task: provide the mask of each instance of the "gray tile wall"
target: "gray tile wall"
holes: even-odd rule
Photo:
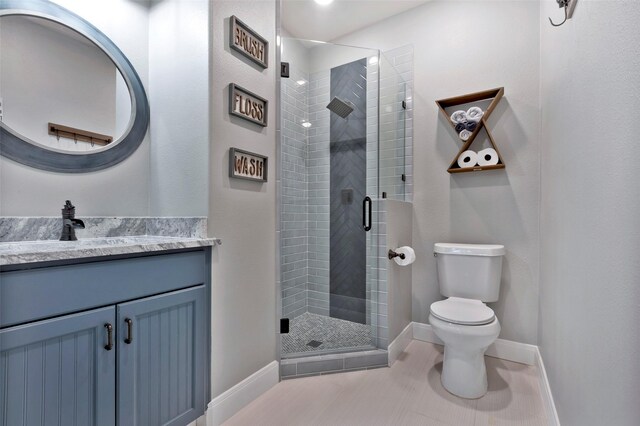
[[[302,124],[308,117],[308,84],[300,85],[297,81],[308,81],[308,75],[291,65],[290,72],[291,78],[282,80],[282,133],[281,156],[281,216],[280,220],[281,256],[281,283],[283,316],[293,318],[307,311],[308,240],[307,223],[307,166],[306,168],[308,130]]]
[[[366,235],[362,227],[362,202],[366,195],[366,178],[367,166],[366,147],[367,83],[366,79],[367,67],[367,58],[363,58],[331,69],[331,97],[350,103],[354,109],[345,119],[334,113],[330,113],[330,175],[330,316],[336,318],[366,324]]]
[[[308,133],[307,184],[308,216],[308,253],[309,263],[307,280],[308,284],[308,311],[312,313],[329,316],[329,227],[330,215],[329,211],[330,185],[330,112],[325,107],[330,101],[330,69],[310,74],[308,98],[309,121],[313,124]]]

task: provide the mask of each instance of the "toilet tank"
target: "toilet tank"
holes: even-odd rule
[[[505,253],[504,245],[455,244],[447,243],[436,243],[434,247],[436,258],[439,285],[441,294],[447,297],[460,297],[479,300],[486,302],[494,302],[498,300],[501,280],[502,260]]]

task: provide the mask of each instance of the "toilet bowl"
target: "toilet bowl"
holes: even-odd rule
[[[447,299],[433,303],[430,309],[429,321],[434,332],[444,342],[444,355],[441,381],[446,390],[457,396],[472,399],[481,397],[486,393],[488,386],[484,354],[486,350],[497,338],[501,329],[500,324],[493,311],[484,302],[498,301],[502,263],[502,257],[505,253],[503,245],[485,245],[437,243],[433,249],[437,259],[438,279],[441,292]]]
[[[487,348],[497,339],[501,328],[498,320],[491,309],[479,301],[467,299],[450,298],[444,301],[434,303],[429,317],[429,321],[435,334],[444,342],[444,356],[441,380],[442,384],[450,393],[464,398],[473,399],[481,397],[486,393],[488,385],[484,355]],[[446,315],[442,315],[442,309],[438,310],[437,304],[444,303],[456,303],[458,312],[453,309]],[[476,306],[471,306],[470,311],[464,311],[470,304],[478,304],[489,310],[481,313],[473,312],[478,310]]]

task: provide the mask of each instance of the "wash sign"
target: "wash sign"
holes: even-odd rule
[[[256,32],[240,20],[235,16],[230,16],[230,34],[229,43],[231,48],[242,54],[263,68],[268,68],[268,42]]]
[[[267,172],[268,158],[264,156],[235,148],[230,148],[229,157],[230,161],[229,168],[229,177],[263,182],[267,182]]]

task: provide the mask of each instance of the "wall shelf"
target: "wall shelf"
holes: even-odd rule
[[[458,152],[447,170],[450,173],[460,173],[502,169],[506,167],[504,163],[491,133],[486,125],[486,121],[493,111],[504,94],[504,87],[454,97],[435,101],[440,111],[455,131],[455,124],[451,121],[450,115],[445,109],[460,105],[489,100],[491,101],[480,121],[475,129],[471,134],[468,140],[464,142],[461,148]],[[498,164],[485,166],[481,166],[477,165],[472,167],[460,168],[457,162],[460,155],[471,147],[476,137],[484,128],[492,148],[498,153]]]

